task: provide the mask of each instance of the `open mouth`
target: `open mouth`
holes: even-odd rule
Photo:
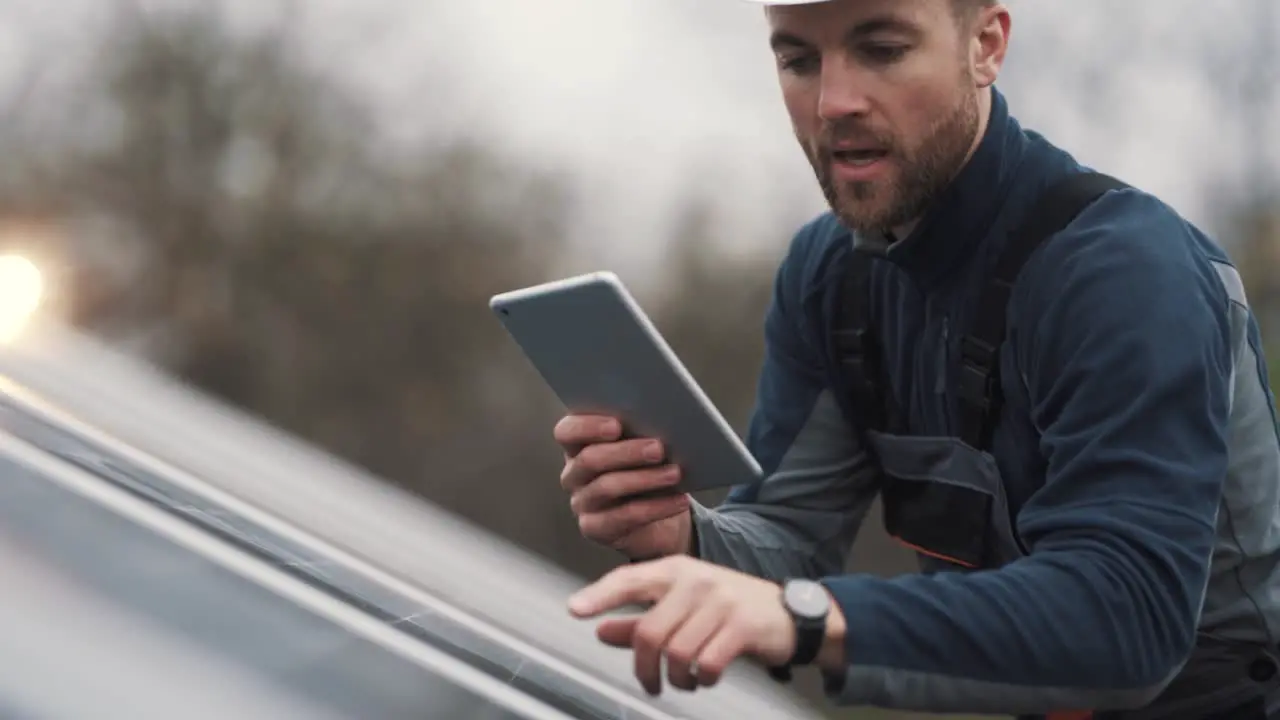
[[[832,156],[835,161],[839,163],[860,167],[871,165],[887,156],[887,151],[878,149],[852,149],[850,150],[838,150],[833,152]]]

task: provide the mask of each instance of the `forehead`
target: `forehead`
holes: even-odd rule
[[[765,8],[769,25],[772,32],[805,38],[809,43],[824,44],[826,40],[839,41],[855,31],[904,30],[924,31],[937,24],[951,21],[950,0],[831,0],[797,5],[772,5]]]

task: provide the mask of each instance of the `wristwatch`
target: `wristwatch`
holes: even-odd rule
[[[787,579],[783,585],[780,598],[784,607],[791,616],[795,626],[796,645],[793,655],[786,664],[769,670],[772,677],[781,682],[788,682],[791,678],[791,667],[809,665],[816,659],[825,638],[827,619],[831,605],[831,599],[824,586],[813,580],[798,578]]]

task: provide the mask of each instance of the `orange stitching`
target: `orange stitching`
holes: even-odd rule
[[[890,537],[902,545],[910,549],[930,557],[953,563],[967,568],[976,569],[976,565],[958,560],[958,559],[914,545],[896,536],[891,535]],[[1075,720],[1072,717],[1065,720]]]

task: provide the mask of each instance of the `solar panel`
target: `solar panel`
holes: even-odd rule
[[[216,704],[241,703],[235,717],[279,717],[280,705],[294,710],[288,717],[343,718],[485,717],[503,720],[562,720],[564,715],[426,645],[390,642],[353,617],[354,608],[326,599],[260,561],[240,555],[200,534],[149,506],[85,473],[70,472],[5,438],[0,440],[0,546],[20,562],[4,563],[6,593],[39,594],[32,586],[46,587],[46,603],[78,608],[76,622],[88,623],[96,637],[68,637],[62,626],[67,609],[51,617],[14,612],[30,641],[20,648],[6,642],[0,653],[8,667],[22,665],[32,643],[61,660],[60,683],[40,698],[26,690],[25,705],[45,705],[37,715],[46,716],[62,694],[82,693],[83,679],[105,672],[128,675],[156,662],[156,645],[168,646],[162,665],[149,671],[150,689],[127,699],[141,717],[180,716],[209,712],[209,691],[174,698],[174,686],[218,687],[212,680],[219,675],[232,676],[255,689],[258,699],[247,703],[244,695],[214,700]],[[79,652],[89,643],[120,658],[105,669],[102,661],[86,665]],[[177,715],[158,712],[164,706],[182,708]],[[109,715],[120,716],[121,708],[108,704]],[[110,633],[112,626],[130,631]]]
[[[599,645],[589,626],[568,618],[563,601],[579,582],[543,561],[284,434],[191,391],[150,368],[74,333],[58,332],[19,350],[0,353],[0,372],[14,382],[0,389],[0,428],[155,512],[181,524],[410,642],[424,646],[526,698],[536,707],[578,718],[754,717],[815,718],[819,715],[752,669],[734,668],[718,688],[693,695],[669,693],[657,700],[642,696],[631,674],[629,655]],[[360,697],[359,687],[344,696]]]

